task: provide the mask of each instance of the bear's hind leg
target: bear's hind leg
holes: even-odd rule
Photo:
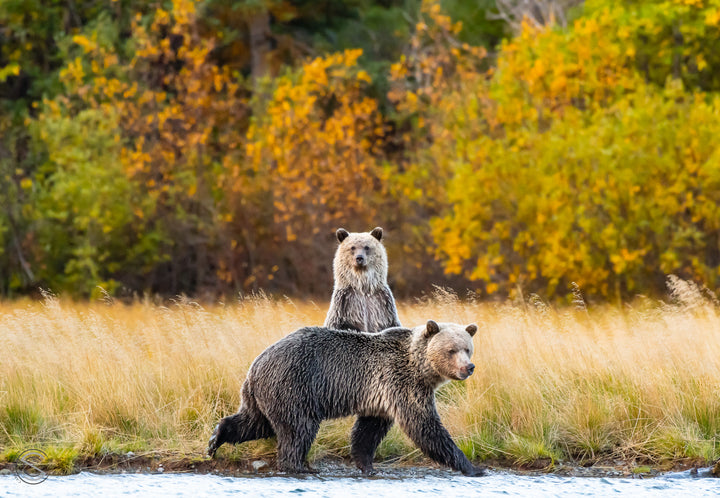
[[[236,444],[252,440],[272,437],[274,432],[268,420],[259,412],[255,409],[251,409],[246,407],[241,407],[238,413],[224,418],[217,425],[208,443],[208,456],[212,458],[220,446],[225,443]]]
[[[367,417],[359,416],[353,427],[351,435],[351,455],[357,466],[364,474],[373,474],[373,459],[378,446],[390,429],[393,423],[391,419],[380,417]]]
[[[308,466],[306,462],[307,455],[318,431],[320,425],[319,421],[309,420],[305,420],[292,424],[276,424],[274,428],[277,435],[278,447],[278,454],[277,469],[282,472],[295,473],[311,473],[316,472]]]

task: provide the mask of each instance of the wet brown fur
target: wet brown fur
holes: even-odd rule
[[[449,379],[466,379],[474,369],[467,353],[472,353],[472,337],[478,328],[474,325],[440,324],[430,321],[414,329],[394,328],[375,334],[350,332],[317,327],[302,328],[267,348],[252,364],[242,388],[242,401],[238,413],[221,420],[209,442],[208,453],[212,457],[221,444],[278,436],[278,470],[290,472],[308,472],[306,457],[322,420],[353,415],[379,420],[393,420],[427,456],[466,475],[483,475],[483,469],[474,466],[454,443],[442,424],[435,405],[435,389]],[[372,457],[379,441],[374,438],[374,427],[368,426],[368,437],[352,438],[351,450],[363,471],[372,466]]]

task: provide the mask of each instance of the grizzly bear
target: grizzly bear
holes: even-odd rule
[[[339,243],[333,262],[334,284],[330,307],[325,322],[325,327],[341,330],[351,330],[367,332],[378,332],[388,328],[400,326],[394,299],[387,282],[388,263],[385,248],[381,242],[383,234],[382,228],[376,227],[371,232],[351,233],[342,228],[337,230],[336,236]]]
[[[388,328],[401,326],[392,293],[387,282],[388,263],[385,249],[382,243],[383,231],[382,227],[376,227],[371,232],[359,233],[350,233],[341,227],[335,232],[339,243],[333,262],[334,286],[331,302],[324,326],[340,330],[371,332],[378,332]],[[363,448],[361,441],[374,441],[375,448],[389,431],[393,422],[387,418],[359,416],[351,433],[352,448]],[[363,461],[364,456],[352,454],[356,462]]]
[[[483,475],[484,469],[473,465],[455,444],[442,424],[435,405],[435,390],[449,379],[464,380],[473,373],[474,367],[470,359],[473,352],[472,337],[478,329],[476,325],[439,324],[431,320],[425,325],[410,329],[398,327],[371,334],[312,327],[301,328],[270,346],[254,360],[242,388],[242,401],[238,413],[221,419],[209,441],[208,454],[212,457],[221,445],[277,436],[278,448],[277,470],[294,473],[313,471],[306,465],[306,457],[322,420],[352,415],[371,416],[394,420],[408,436],[429,458],[469,476]],[[371,438],[352,439],[352,453],[359,468],[365,473],[372,472],[372,459],[379,440]]]

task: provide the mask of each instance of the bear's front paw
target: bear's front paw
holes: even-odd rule
[[[485,467],[481,467],[472,465],[469,470],[463,471],[463,475],[470,477],[479,477],[487,475],[487,468]]]

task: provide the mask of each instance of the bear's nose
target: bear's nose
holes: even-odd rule
[[[357,256],[356,257],[356,262],[358,265],[362,265],[365,263],[365,259],[364,256],[360,255],[359,255]]]
[[[475,367],[475,365],[471,363],[471,364],[467,366],[467,374],[468,376],[473,374]]]

